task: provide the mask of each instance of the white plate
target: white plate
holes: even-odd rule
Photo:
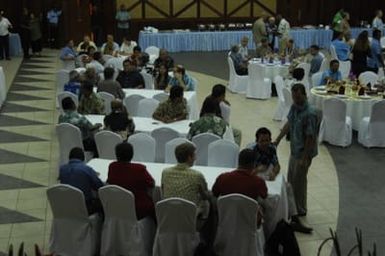
[[[321,91],[326,89],[326,86],[318,86],[314,88],[316,89],[314,90]]]
[[[327,94],[327,90],[317,90],[317,92],[315,93],[322,95],[326,95]]]
[[[348,96],[346,95],[341,94],[337,94],[336,97],[341,98],[348,98]]]
[[[361,99],[371,99],[372,97],[368,95],[362,95],[358,97]]]

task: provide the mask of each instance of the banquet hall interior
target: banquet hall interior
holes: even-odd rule
[[[81,78],[91,68],[99,78],[93,85],[106,113],[114,108],[110,98],[101,97],[98,86],[104,79],[106,68],[113,68],[125,97],[110,96],[124,105],[135,125],[135,131],[119,137],[117,144],[105,139],[105,145],[95,139],[98,156],[87,151],[85,163],[92,168],[105,187],[110,179],[109,163],[116,160],[115,145],[143,133],[153,141],[153,131],[162,128],[175,129],[177,136],[169,139],[165,136],[161,151],[154,141],[154,160],[148,160],[148,151],[142,149],[143,158],[134,153],[148,145],[133,145],[134,162],[145,165],[155,184],[152,200],[156,212],[164,199],[163,182],[165,169],[180,163],[173,151],[173,161],[167,161],[167,142],[177,138],[195,142],[197,158],[191,168],[200,172],[206,181],[212,204],[210,209],[221,216],[220,209],[212,210],[220,199],[212,196],[213,185],[219,182],[218,175],[238,169],[238,156],[256,142],[256,131],[263,126],[271,130],[271,144],[279,162],[280,173],[266,180],[267,198],[250,199],[263,213],[262,224],[250,234],[250,244],[231,243],[231,233],[240,234],[249,227],[243,222],[234,232],[218,219],[225,231],[212,236],[211,245],[201,251],[197,250],[203,239],[192,246],[192,238],[177,241],[160,235],[162,222],[157,212],[150,245],[135,241],[147,251],[136,255],[346,255],[356,246],[352,255],[385,255],[385,80],[384,69],[385,29],[378,11],[385,10],[385,1],[371,1],[291,0],[51,0],[0,0],[0,51],[0,79],[0,255],[8,255],[11,247],[16,252],[21,244],[26,255],[132,255],[127,252],[103,252],[109,242],[118,247],[125,239],[117,236],[118,230],[134,243],[133,234],[118,228],[106,231],[109,217],[103,199],[104,214],[99,214],[100,226],[95,239],[89,233],[95,232],[88,217],[80,218],[82,213],[89,211],[84,200],[79,203],[58,190],[62,168],[69,160],[70,145],[86,148],[79,128],[64,133],[61,118],[67,111],[62,100],[71,95],[73,104],[82,104],[84,80],[80,80],[80,96],[66,91],[73,70]],[[309,126],[297,124],[302,130],[275,143],[286,123],[302,121],[291,112],[298,111],[293,89],[298,83],[303,84],[307,107],[319,114],[314,144],[318,152],[311,160],[305,178],[305,212],[298,215],[301,223],[312,231],[302,233],[290,225],[292,199],[297,201],[297,185],[289,179],[296,136],[308,135]],[[205,161],[199,158],[201,150],[191,134],[192,127],[203,118],[199,112],[216,84],[223,84],[226,89],[225,103],[231,112],[225,117],[223,108],[220,120],[227,125],[218,139],[236,149],[231,164],[227,153],[217,155],[217,160],[210,159],[210,144],[206,144]],[[193,86],[184,83],[184,102],[188,112],[182,120],[164,121],[154,118],[153,111],[139,111],[143,100],[153,98],[159,94],[166,95],[169,103],[173,89],[171,82],[160,89],[156,62],[165,51],[173,61],[173,67],[167,69],[169,80],[181,83],[176,70],[182,64]],[[298,244],[300,253],[273,254],[267,250],[274,234],[281,234],[278,228],[281,220],[289,224],[285,232],[295,235],[291,243]],[[138,87],[123,87],[126,65],[134,65],[143,83]],[[99,132],[107,130],[103,113],[84,113],[85,120],[94,126],[101,125]],[[365,34],[367,47],[364,67],[358,65],[358,42]],[[86,34],[95,44],[100,60],[87,49],[77,48]],[[107,55],[104,45],[109,34],[119,47]],[[124,54],[121,46],[123,37],[140,48],[138,56],[134,47]],[[269,53],[260,55],[261,36],[268,42]],[[339,78],[332,78],[332,59],[339,63]],[[141,100],[131,112],[129,97],[139,95]],[[239,223],[246,217],[239,213],[226,218]],[[245,58],[238,63],[236,57],[241,58],[240,50],[233,52],[234,48],[249,50]],[[172,246],[181,246],[181,251],[167,254]],[[301,80],[294,77],[297,69],[304,71]],[[125,21],[119,21],[124,9],[128,15]],[[258,32],[258,21],[262,21],[264,33]],[[343,51],[340,47],[347,47],[346,59],[341,58]],[[286,47],[291,39],[294,43],[293,49]],[[319,65],[314,64],[315,55],[320,57]],[[182,214],[172,217],[177,224]],[[131,227],[142,228],[137,220]],[[377,40],[374,31],[380,31],[381,37]],[[375,55],[376,41],[379,48],[379,56]],[[372,67],[372,59],[382,65]],[[158,159],[158,150],[163,152],[162,160]],[[9,59],[6,52],[5,39],[8,43]],[[254,224],[256,211],[250,213]],[[108,238],[109,234],[116,239],[115,244]],[[28,13],[27,21],[23,17],[25,8]],[[227,236],[220,247],[218,240]],[[247,37],[246,46],[240,43]],[[7,27],[5,19],[13,25]],[[247,74],[239,73],[242,67]],[[130,210],[135,213],[135,204]],[[318,49],[313,56],[312,49]],[[381,20],[380,26],[374,21]]]

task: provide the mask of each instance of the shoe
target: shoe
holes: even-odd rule
[[[294,231],[306,234],[311,234],[313,230],[312,228],[308,227],[303,224],[298,220],[292,220],[290,224]]]

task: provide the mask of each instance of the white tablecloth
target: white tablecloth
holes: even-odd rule
[[[274,63],[266,63],[266,60],[263,64],[263,65],[266,69],[265,70],[265,78],[269,78],[273,83],[274,81],[275,76],[279,75],[284,78],[288,76],[289,70],[288,72],[289,63],[283,65],[279,62],[275,61]],[[251,61],[250,60],[249,65],[254,65],[261,64],[261,62],[259,58],[257,61]]]
[[[282,174],[279,174],[274,181],[268,181],[266,182],[268,189],[268,197],[265,201],[265,222],[264,224],[265,234],[270,235],[278,222],[282,219],[287,219],[288,213],[288,204],[286,190],[286,186]],[[193,169],[200,171],[204,176],[209,189],[211,189],[217,177],[222,173],[232,171],[233,169],[218,167],[197,166],[193,166]],[[162,171],[166,168],[173,166],[172,164],[156,163],[141,163],[146,166],[148,171],[154,179],[157,187],[161,187],[161,181]],[[106,181],[108,176],[108,166],[114,160],[93,159],[87,163],[97,172],[100,173],[100,178],[102,181]]]
[[[7,92],[6,86],[6,82],[4,72],[2,67],[0,67],[0,108],[4,102],[6,98]]]
[[[359,130],[360,123],[363,117],[370,116],[371,108],[373,104],[382,98],[374,96],[368,99],[362,99],[357,97],[353,97],[339,98],[346,102],[347,106],[347,116],[350,116],[352,120],[352,125],[354,130]],[[323,110],[323,104],[324,100],[333,97],[340,97],[337,95],[324,95],[317,92],[316,88],[311,88],[311,96],[309,102],[319,109]]]
[[[185,92],[184,93],[184,98],[186,99],[189,109],[190,113],[189,114],[189,119],[194,120],[200,119],[199,118],[199,113],[197,99],[196,92],[194,91],[187,91]],[[123,89],[127,97],[135,94],[140,95],[146,98],[152,98],[154,95],[165,92],[161,90],[157,90],[137,89]]]

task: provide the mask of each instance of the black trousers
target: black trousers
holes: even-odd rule
[[[3,59],[5,54],[5,58],[10,58],[9,47],[9,33],[8,35],[2,36],[0,36],[0,59]]]
[[[58,42],[58,24],[48,23],[48,42],[50,47],[53,48],[57,48],[59,47]]]
[[[28,29],[22,29],[20,33],[21,43],[23,49],[23,53],[24,57],[28,58],[29,56],[29,51],[31,43],[30,40],[30,33]]]
[[[42,50],[42,42],[41,38],[39,39],[38,39],[34,41],[31,42],[32,50],[33,53],[40,53]]]

